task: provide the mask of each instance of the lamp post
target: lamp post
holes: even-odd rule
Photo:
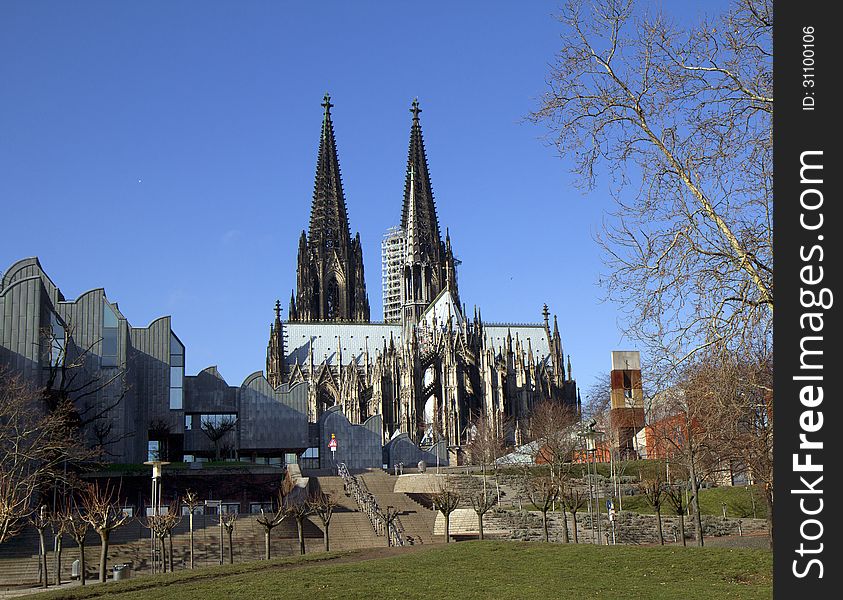
[[[589,482],[589,501],[590,507],[592,500],[592,491],[591,478],[592,464],[595,476],[594,489],[594,504],[596,515],[591,514],[592,524],[592,536],[595,544],[600,544],[600,518],[599,491],[596,480],[597,470],[596,458],[597,444],[598,439],[604,435],[604,432],[595,430],[596,423],[593,419],[586,428],[577,435],[584,439],[586,444],[587,460],[587,470]],[[596,536],[594,531],[596,521]]]
[[[152,476],[151,499],[152,516],[157,518],[161,514],[162,480],[163,467],[171,463],[166,461],[156,460],[151,460],[143,463],[152,467]],[[151,544],[151,549],[153,572],[155,572],[156,558],[156,551],[155,534],[154,529],[150,526]]]

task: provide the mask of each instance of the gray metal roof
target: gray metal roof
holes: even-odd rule
[[[516,342],[516,336],[521,342],[523,350],[526,354],[529,339],[536,362],[542,362],[548,359],[550,355],[550,347],[548,337],[544,326],[540,324],[531,325],[527,324],[484,324],[484,331],[488,339],[488,343],[497,349],[505,345],[507,334],[510,333],[512,337],[513,350]]]
[[[379,349],[383,348],[384,340],[388,345],[391,334],[396,345],[400,343],[402,331],[401,324],[381,323],[311,323],[287,322],[283,324],[285,356],[285,362],[289,366],[297,362],[301,365],[308,364],[308,354],[312,345],[314,363],[318,365],[325,360],[332,366],[337,364],[338,339],[341,347],[343,365],[347,365],[353,356],[362,365],[364,352],[368,344],[371,360]],[[489,343],[497,349],[505,346],[507,333],[511,331],[513,350],[517,336],[526,355],[527,343],[529,339],[536,361],[540,363],[549,360],[550,350],[548,338],[544,327],[539,324],[490,324],[483,327]]]
[[[400,324],[373,323],[365,324],[348,323],[344,324],[332,323],[283,323],[286,364],[291,365],[297,362],[302,365],[307,364],[309,351],[312,345],[314,363],[318,365],[327,359],[328,365],[335,365],[337,361],[338,337],[341,343],[342,363],[346,366],[353,357],[362,365],[365,348],[368,344],[371,359],[375,356],[375,351],[383,348],[384,340],[388,345],[391,334],[397,346],[400,341],[402,328]]]

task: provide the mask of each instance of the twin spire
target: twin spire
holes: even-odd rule
[[[370,322],[370,312],[363,271],[362,246],[359,233],[352,237],[343,187],[331,111],[334,106],[326,92],[321,105],[324,110],[317,159],[309,228],[300,235],[296,290],[290,300],[289,320],[293,321]],[[413,304],[426,306],[446,286],[456,296],[456,264],[450,246],[450,240],[442,241],[434,202],[419,116],[422,111],[416,98],[411,105],[412,121],[401,222],[406,251],[404,264],[421,268],[413,282]],[[404,288],[411,289],[406,281]]]
[[[317,159],[316,173],[308,237],[310,248],[328,250],[349,244],[351,238],[345,199],[343,190],[336,143],[330,110],[333,106],[330,100],[330,95],[326,92],[321,105],[324,109],[324,113]]]
[[[408,262],[441,262],[441,237],[431,185],[429,171],[419,117],[420,110],[418,99],[414,99],[410,111],[413,115],[409,146],[403,205],[402,209],[401,226],[407,233],[407,254]]]

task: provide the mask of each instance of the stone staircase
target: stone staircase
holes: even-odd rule
[[[434,535],[434,526],[437,514],[432,510],[427,509],[404,493],[394,491],[396,478],[378,470],[371,470],[357,476],[363,481],[369,492],[375,496],[380,507],[384,509],[388,506],[394,506],[399,512],[399,519],[406,535],[412,539],[413,544],[427,544],[444,542],[444,535]]]
[[[369,520],[363,513],[359,511],[355,501],[344,493],[343,478],[336,476],[319,476],[318,480],[323,492],[330,494],[338,504],[335,508],[329,527],[330,550],[348,550],[387,545],[384,536],[377,536]],[[321,527],[321,521],[316,517],[311,519]]]

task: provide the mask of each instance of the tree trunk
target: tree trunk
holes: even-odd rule
[[[270,529],[265,528],[265,560],[270,560],[271,556]]]
[[[445,533],[446,543],[449,543],[450,541],[449,527],[450,513],[443,516],[445,516]]]
[[[479,538],[480,540],[484,540],[483,516],[483,514],[482,513],[478,513],[479,527]]]
[[[40,565],[39,567],[42,573],[42,587],[46,589],[49,585],[48,580],[48,574],[47,567],[48,563],[47,556],[47,551],[45,541],[44,531],[41,527],[37,528],[39,539],[39,547],[40,551],[39,553]]]
[[[567,521],[567,510],[564,501],[561,504],[563,517],[562,522],[562,542],[566,544],[570,543],[568,526]]]
[[[697,546],[704,547],[704,537],[698,498],[699,490],[695,469],[693,452],[690,453],[689,472],[691,483],[691,490],[693,495],[692,500],[692,506],[694,510],[694,521],[696,526],[697,536]]]
[[[576,515],[576,511],[572,511],[573,529],[573,542],[578,545],[578,525]]]
[[[55,581],[57,586],[61,586],[61,578],[62,556],[62,535],[57,535],[55,542],[56,547],[55,558]]]
[[[549,535],[547,519],[547,510],[543,510],[542,513],[543,530],[544,538],[544,542],[549,542]]]
[[[110,532],[104,530],[100,532],[101,542],[100,567],[100,582],[104,584],[107,580],[106,568],[109,542],[109,536]]]
[[[228,546],[229,554],[229,563],[233,565],[233,528],[230,528],[227,533],[228,533],[228,537],[229,547]]]
[[[306,553],[304,534],[303,527],[303,518],[296,518],[297,524],[298,533],[300,548],[300,554],[303,555]]]
[[[664,539],[663,534],[662,521],[660,511],[660,506],[656,506],[655,508],[657,519],[657,524],[658,536],[660,545],[664,545]]]
[[[85,547],[84,538],[78,543],[80,554],[80,585],[86,585],[86,570],[85,551]]]
[[[329,552],[330,550],[329,533],[329,524],[327,523],[323,523],[324,525],[324,532],[323,536],[324,542],[324,546],[325,552]]]
[[[684,516],[683,511],[679,511],[678,516],[679,516],[680,532],[681,539],[683,546],[686,546],[685,531],[684,520]]]
[[[158,538],[160,543],[160,547],[162,564],[162,572],[165,573],[168,571],[168,564],[166,547],[163,535],[162,537]]]
[[[767,509],[767,519],[769,542],[769,547],[771,551],[773,548],[773,502],[772,487],[769,485],[765,485],[765,501]]]

